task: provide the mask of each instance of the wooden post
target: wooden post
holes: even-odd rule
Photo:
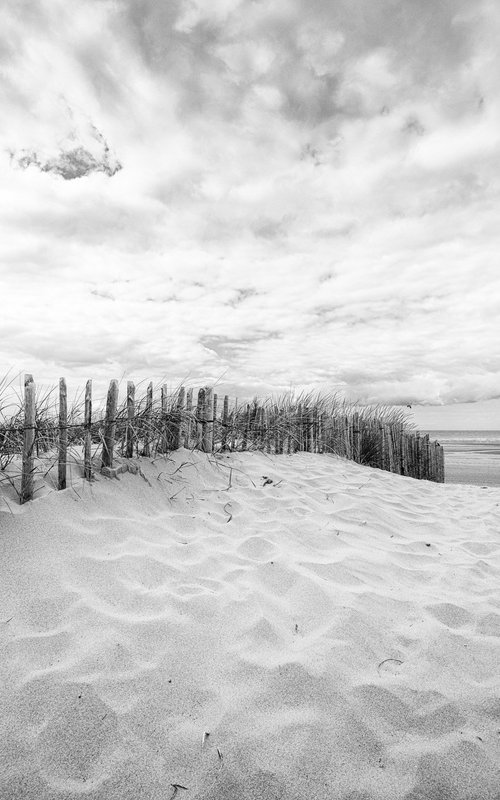
[[[204,425],[202,441],[202,451],[208,453],[213,451],[213,389],[210,387],[205,387],[204,420]]]
[[[250,406],[248,403],[246,406],[246,411],[244,415],[243,423],[244,427],[243,433],[242,444],[241,449],[246,451],[249,437],[250,415]]]
[[[309,407],[305,406],[303,410],[303,438],[304,444],[303,446],[304,452],[311,452],[311,412]]]
[[[265,449],[267,453],[271,453],[270,423],[271,412],[268,406],[264,410],[263,424],[264,428],[264,439]]]
[[[31,374],[26,374],[24,384],[24,422],[23,443],[22,472],[21,491],[20,500],[21,504],[33,499],[34,481],[34,452],[35,434],[36,414],[35,385]]]
[[[235,403],[233,412],[232,417],[232,425],[231,446],[231,450],[234,452],[236,448],[237,436],[238,411],[238,398],[235,398]]]
[[[191,443],[192,421],[193,392],[192,387],[187,391],[186,400],[186,414],[185,437],[185,444],[184,446],[188,449],[190,449]]]
[[[58,489],[63,491],[66,487],[67,477],[67,448],[68,432],[67,409],[67,388],[65,378],[60,378],[59,385],[59,437],[58,460]]]
[[[153,392],[153,385],[151,381],[147,388],[145,412],[144,415],[144,424],[145,428],[142,455],[146,457],[151,457],[151,420],[152,414]]]
[[[444,448],[438,443],[439,467],[439,482],[444,483],[446,478],[445,467],[445,461]]]
[[[215,392],[213,395],[213,403],[212,418],[213,422],[212,435],[212,451],[215,451],[216,447],[217,437],[217,414],[218,396]]]
[[[302,450],[303,443],[302,426],[302,405],[298,404],[297,410],[296,427],[296,444],[295,451],[299,451]]]
[[[160,452],[167,453],[169,448],[169,440],[167,424],[168,408],[168,393],[167,384],[162,384],[160,392],[161,418],[161,432],[162,430],[160,445]]]
[[[408,435],[407,442],[407,475],[410,477],[414,477],[414,433]]]
[[[274,454],[281,454],[284,450],[285,446],[285,428],[281,426],[286,424],[286,433],[289,449],[291,440],[290,431],[290,423],[288,419],[282,423],[282,421],[279,415],[277,405],[274,409],[274,414],[272,418],[272,426],[274,430],[273,440],[274,446]]]
[[[435,440],[430,443],[431,445],[432,480],[436,482],[438,481],[438,445]]]
[[[227,450],[228,432],[229,401],[229,397],[225,394],[223,403],[222,426],[221,449],[223,451]]]
[[[84,479],[91,481],[92,477],[91,450],[91,431],[92,409],[92,380],[88,379],[86,383],[85,396],[84,427]]]
[[[260,411],[260,417],[259,421],[260,429],[260,449],[265,453],[267,449],[266,426],[266,419],[267,411],[265,407],[263,406]]]
[[[401,461],[401,474],[405,476],[408,474],[407,461],[408,457],[407,448],[407,436],[401,428],[400,435],[400,439]]]
[[[391,471],[397,474],[399,471],[399,469],[398,441],[399,441],[397,433],[398,433],[397,424],[391,423],[389,426],[391,447],[392,455],[392,464]]]
[[[423,475],[424,479],[429,480],[430,478],[430,459],[429,438],[429,434],[425,434],[423,438]]]
[[[360,431],[359,412],[354,412],[352,419],[352,457],[355,462],[360,463],[361,459],[361,442]]]
[[[396,471],[395,454],[394,448],[393,431],[391,425],[386,425],[385,428],[386,428],[387,444],[389,461],[388,468],[389,471],[394,472]]]
[[[383,470],[387,470],[389,461],[388,454],[388,449],[387,434],[385,425],[381,421],[379,424],[379,468]]]
[[[415,435],[415,477],[419,479],[422,477],[421,464],[421,460],[422,456],[421,451],[421,444],[420,433],[417,431]]]
[[[196,438],[196,449],[203,450],[203,445],[205,425],[205,389],[203,388],[198,389],[196,417],[197,418],[196,429],[197,433]]]
[[[133,458],[134,452],[134,443],[135,439],[134,428],[135,406],[135,384],[131,381],[127,381],[127,413],[126,436],[126,450],[125,454],[127,458]]]
[[[320,453],[319,440],[319,414],[316,405],[313,409],[313,413],[312,426],[313,430],[312,443],[312,452],[316,453]]]
[[[177,437],[176,448],[185,447],[185,424],[184,420],[185,416],[184,410],[185,396],[185,389],[182,385],[179,390],[177,402],[177,412],[178,416],[177,425],[177,432],[176,430]]]
[[[113,468],[113,452],[115,439],[117,406],[118,400],[118,381],[114,379],[110,381],[107,397],[105,423],[101,462],[101,468],[109,467]]]

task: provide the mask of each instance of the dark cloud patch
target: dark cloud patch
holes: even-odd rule
[[[279,220],[271,219],[262,219],[253,225],[253,232],[257,237],[270,240],[286,236],[289,228],[293,223],[293,217],[287,215]]]
[[[425,132],[425,128],[417,116],[410,115],[406,121],[403,127],[403,131],[411,135],[423,136]]]
[[[421,77],[425,75],[437,77],[442,70],[463,62],[470,52],[470,27],[456,22],[461,12],[470,12],[470,3],[465,0],[376,0],[302,0],[302,18],[315,18],[327,28],[334,27],[345,35],[344,52],[348,58],[379,48],[390,47],[399,62],[405,68],[415,69]],[[480,0],[475,6],[479,17],[486,5]]]
[[[106,291],[95,289],[94,289],[90,291],[91,295],[102,298],[108,300],[115,301],[116,299],[111,293]]]
[[[156,69],[162,69],[168,64],[169,52],[175,38],[174,27],[182,7],[182,0],[170,0],[166,2],[159,0],[119,0],[115,19],[119,30],[133,41],[146,64]]]
[[[226,304],[234,308],[240,305],[246,300],[252,297],[258,296],[259,292],[252,288],[244,288],[242,289],[237,289],[235,298],[230,301]]]
[[[41,160],[35,152],[20,151],[20,153],[12,154],[11,158],[17,165],[23,169],[33,166],[44,172],[58,175],[65,180],[71,180],[84,177],[96,172],[102,172],[111,177],[123,167],[116,159],[111,160],[107,150],[101,160],[95,157],[83,147],[77,147],[63,152],[57,156],[46,160]]]

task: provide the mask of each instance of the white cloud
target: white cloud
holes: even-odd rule
[[[6,29],[7,65],[3,95],[6,123],[0,136],[1,293],[8,298],[0,324],[0,355],[4,365],[39,373],[41,377],[110,378],[114,374],[169,375],[174,383],[187,374],[204,381],[221,377],[240,392],[302,386],[342,387],[350,396],[369,401],[457,402],[498,395],[500,364],[492,355],[500,308],[497,160],[499,156],[496,31],[499,15],[493,6],[479,2],[465,23],[457,16],[468,4],[424,3],[418,22],[398,12],[388,28],[383,3],[370,2],[357,17],[342,3],[244,3],[226,0],[210,4],[123,0],[119,3],[26,2],[23,22],[10,10]],[[68,137],[91,149],[90,126],[95,124],[124,167],[111,178],[100,173],[69,181],[35,168],[13,169],[8,152],[32,149],[49,158],[68,146]]]

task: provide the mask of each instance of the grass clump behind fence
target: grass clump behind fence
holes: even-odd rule
[[[65,379],[49,391],[37,392],[32,377],[26,375],[23,394],[18,394],[8,405],[2,401],[10,384],[0,380],[0,486],[5,481],[14,488],[21,503],[33,498],[35,476],[46,476],[57,468],[57,488],[65,488],[68,464],[82,465],[84,478],[91,480],[96,469],[113,475],[115,455],[130,459],[142,456],[155,457],[182,447],[210,452],[257,450],[275,454],[292,454],[298,452],[336,454],[359,463],[416,478],[444,482],[443,447],[416,432],[403,410],[380,405],[367,407],[349,403],[334,394],[288,392],[277,397],[244,401],[217,396],[209,385],[196,390],[181,386],[169,392],[166,385],[135,385],[129,381],[121,397],[117,381],[111,381],[105,406],[93,407],[91,381],[87,382],[84,392],[68,406]],[[13,465],[22,461],[17,472]]]

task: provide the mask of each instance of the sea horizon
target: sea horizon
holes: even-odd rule
[[[437,440],[443,446],[445,459],[445,483],[459,483],[495,487],[500,485],[500,430],[496,429],[424,429],[422,433],[428,433],[431,438]]]

